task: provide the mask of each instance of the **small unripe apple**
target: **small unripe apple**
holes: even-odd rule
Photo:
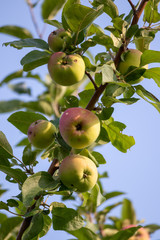
[[[127,240],[150,240],[150,237],[146,229],[142,227],[140,228],[139,228],[137,232],[136,232],[134,236],[131,237]],[[136,225],[132,224],[130,225],[129,225],[123,228],[123,230],[134,227],[136,227]]]
[[[129,49],[124,56],[124,61],[121,60],[118,66],[118,69],[121,74],[124,75],[126,74],[130,66],[139,67],[140,65],[140,63],[142,52],[136,49]],[[144,78],[142,75],[140,78],[135,81],[129,81],[129,83],[134,84],[138,83],[144,79]],[[149,65],[145,65],[144,67],[143,65],[143,68],[147,68],[148,66]]]
[[[70,189],[71,189],[78,192],[84,192],[92,189],[96,183],[97,181],[98,176],[98,172],[96,166],[92,160],[87,157],[80,155],[70,155],[65,158],[60,165],[59,170],[59,175],[60,179],[64,185]]]
[[[62,52],[57,52],[53,54],[52,54],[49,60],[48,64],[48,68],[51,78],[57,83],[63,86],[69,86],[74,84],[77,83],[83,79],[85,72],[85,64],[81,56],[77,54],[75,54],[67,55],[66,53]]]
[[[70,108],[65,111],[60,118],[59,127],[61,135],[68,145],[76,149],[81,149],[87,147],[93,143],[97,138],[99,136],[100,130],[100,122],[97,116],[92,112],[86,109],[85,109],[77,107],[73,108]]]
[[[65,29],[61,28],[62,29],[58,29],[50,33],[48,37],[48,43],[50,48],[55,52],[61,51],[65,49],[71,38],[71,34],[67,31]]]
[[[53,142],[55,138],[56,128],[52,123],[46,120],[37,120],[30,125],[28,129],[28,138],[31,144],[37,148],[42,149],[44,149],[48,147]]]

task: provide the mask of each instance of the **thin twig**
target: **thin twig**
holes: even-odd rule
[[[136,11],[136,9],[134,5],[131,0],[128,0],[128,1],[132,8],[134,15]]]
[[[91,81],[96,91],[98,88],[98,87],[90,74],[86,71],[85,72],[85,73]]]
[[[33,9],[33,5],[30,0],[27,0],[27,4],[28,4],[31,16],[35,29],[40,39],[41,37],[42,39],[42,36],[39,29],[35,16]]]

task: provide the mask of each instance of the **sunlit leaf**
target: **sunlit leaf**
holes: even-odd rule
[[[76,210],[69,208],[60,207],[56,207],[52,209],[52,213],[53,229],[56,230],[73,231],[79,229],[81,229],[84,224],[83,219],[78,213]]]
[[[21,65],[23,66],[23,70],[25,71],[29,71],[34,69],[42,65],[47,64],[49,59],[50,55],[48,52],[44,52],[36,50],[34,50],[30,52],[21,59]]]
[[[32,38],[32,34],[29,32],[30,31],[26,29],[18,26],[10,25],[6,25],[1,27],[0,28],[0,33],[2,33],[14,36],[18,38],[24,39],[28,38]]]
[[[31,125],[31,123],[35,122],[37,120],[47,120],[44,116],[38,113],[31,112],[27,112],[19,111],[20,112],[16,112],[11,115],[7,120],[11,123],[22,132],[25,134],[27,134],[29,126]]]
[[[45,190],[51,190],[55,189],[59,186],[59,182],[54,180],[52,176],[48,173],[43,171],[42,172],[38,172],[31,176],[27,178],[22,187],[22,190],[23,202],[25,206],[29,206],[32,201],[36,195],[38,195],[43,194]]]
[[[52,19],[58,12],[61,8],[65,2],[67,0],[43,0],[42,9],[41,8],[42,14],[41,12],[43,19]]]

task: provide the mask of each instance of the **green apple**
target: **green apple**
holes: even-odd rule
[[[60,29],[58,29],[50,33],[48,37],[48,43],[50,48],[55,52],[61,51],[65,49],[71,38],[71,34],[67,31],[62,28]]]
[[[136,49],[130,49],[125,53],[124,57],[124,61],[121,60],[118,66],[118,71],[123,75],[125,75],[127,73],[130,66],[139,67],[140,65],[140,63],[142,52]],[[144,78],[142,75],[140,78],[134,81],[129,81],[129,83],[134,84],[138,83],[144,79]],[[144,67],[143,65],[143,68],[147,68],[148,66],[149,65],[145,65]]]
[[[60,118],[59,127],[61,135],[68,145],[76,149],[81,149],[87,147],[93,143],[97,138],[99,136],[100,130],[100,122],[97,116],[92,112],[86,109],[81,108],[77,107],[73,107],[75,108],[70,108],[65,111]]]
[[[78,192],[84,192],[92,189],[96,183],[97,181],[98,176],[98,172],[96,166],[92,160],[87,157],[80,155],[76,154],[78,155],[72,155],[68,156],[64,159],[60,165],[59,170],[59,175],[60,179],[64,185],[70,189],[71,189]]]
[[[52,123],[46,120],[37,120],[30,125],[28,129],[28,138],[31,144],[37,148],[42,149],[44,149],[48,147],[53,142],[55,138],[56,128]]]
[[[139,228],[137,232],[136,232],[134,236],[131,237],[127,240],[150,240],[150,237],[146,229],[142,227],[140,228]],[[136,227],[136,225],[132,224],[130,225],[129,225],[123,228],[123,230],[133,227]]]
[[[51,78],[57,83],[63,86],[69,86],[74,84],[77,83],[83,79],[85,72],[85,64],[81,56],[77,54],[75,54],[67,55],[66,53],[62,52],[57,52],[53,54],[52,54],[49,60],[48,64],[48,68]]]

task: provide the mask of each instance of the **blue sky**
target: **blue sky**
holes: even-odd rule
[[[107,160],[107,164],[99,169],[100,173],[105,169],[109,173],[109,178],[103,181],[104,187],[107,192],[119,190],[126,193],[125,197],[131,199],[135,208],[138,220],[145,219],[144,225],[153,223],[160,224],[160,210],[159,205],[160,201],[159,182],[160,160],[160,149],[159,145],[160,133],[160,115],[157,110],[143,100],[139,100],[136,104],[128,106],[120,104],[115,105],[115,110],[113,116],[116,120],[122,122],[127,125],[125,133],[134,136],[136,143],[126,154],[120,152],[110,144],[95,149],[103,154]],[[6,0],[1,3],[0,14],[0,26],[13,24],[28,28],[33,34],[35,31],[31,20],[29,11],[25,1],[19,0],[14,1]],[[18,50],[11,47],[2,47],[2,43],[14,40],[15,38],[4,34],[0,34],[0,44],[1,68],[0,81],[7,75],[17,70],[21,69],[20,60],[30,49]],[[6,120],[11,113],[0,115],[0,130],[4,132],[7,137],[9,142],[13,146],[24,136]],[[0,178],[4,188],[10,189],[4,196],[2,201],[18,193],[18,189],[5,181],[5,175],[0,172]],[[144,79],[142,85],[160,99],[160,90],[152,79]],[[17,98],[19,97],[14,93],[5,86],[0,89],[0,101]],[[32,99],[35,99],[37,95],[43,91],[41,85],[32,80],[26,80],[27,85],[33,88],[33,94]],[[53,237],[66,240],[70,238],[63,232],[56,232],[50,231],[47,236],[41,238],[49,240]],[[127,0],[115,1],[118,5],[120,13],[129,11],[130,7]],[[49,163],[45,160],[41,160],[37,171],[48,169]],[[155,50],[159,50],[160,34],[151,45],[151,49]],[[43,66],[33,71],[39,73],[43,78],[47,72],[47,67]],[[105,20],[99,17],[97,23],[104,27],[109,25],[109,17]],[[14,149],[14,154],[21,159],[22,153],[22,149]],[[52,31],[52,27],[48,26],[43,39],[47,41],[48,34]],[[112,213],[112,215],[120,216],[120,207],[117,207]],[[156,240],[160,239],[160,230],[153,235],[152,240]],[[42,23],[39,13],[37,9],[36,16],[41,27]],[[110,204],[122,199],[122,197],[120,197],[107,203]],[[26,100],[32,100],[22,94],[21,99]],[[105,49],[98,49],[93,51],[93,55],[97,51]],[[70,201],[67,206],[72,206]],[[160,63],[155,65],[160,67]],[[85,3],[88,1],[80,1]],[[135,4],[137,1],[133,1]],[[35,33],[34,37],[37,37]],[[56,201],[54,198],[52,201]]]

